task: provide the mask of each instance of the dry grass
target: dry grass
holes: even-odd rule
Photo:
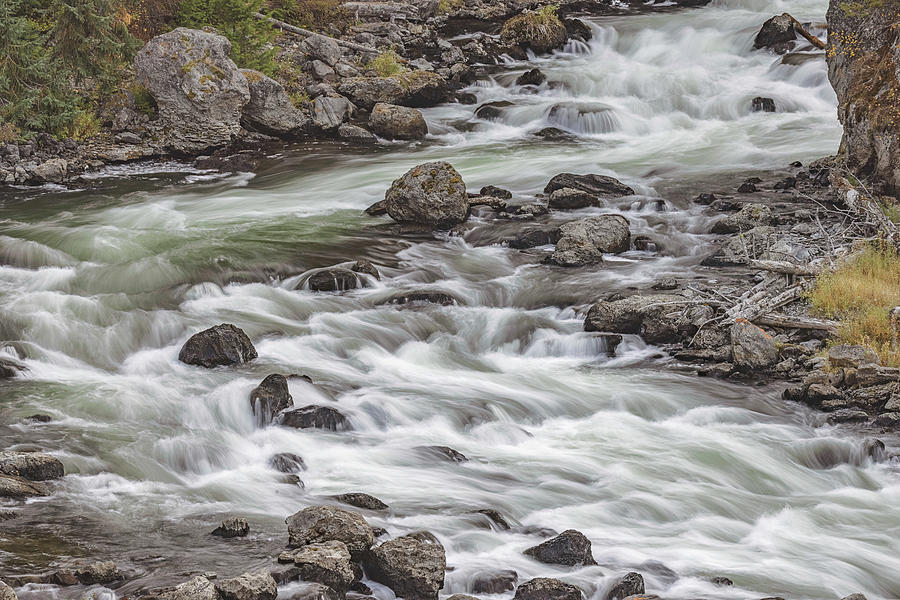
[[[885,244],[876,243],[831,273],[820,276],[809,298],[815,311],[825,316],[841,320],[837,342],[849,344],[859,344],[871,347],[878,353],[883,364],[890,366],[900,366],[900,350],[895,343],[894,332],[889,316],[889,311],[900,303],[900,256],[896,249]]]

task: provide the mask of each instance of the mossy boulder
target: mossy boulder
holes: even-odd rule
[[[544,54],[561,47],[566,43],[568,36],[565,26],[550,7],[544,7],[536,11],[524,12],[509,19],[502,26],[500,39],[502,44],[509,47],[515,47],[525,50],[530,50],[537,54]]]
[[[449,163],[441,161],[421,164],[411,169],[392,184],[385,194],[385,202],[388,215],[397,222],[429,225],[438,228],[448,228],[465,221],[468,217],[470,208],[465,184],[461,176]]]

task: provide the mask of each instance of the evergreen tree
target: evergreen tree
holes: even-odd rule
[[[185,27],[201,28],[205,26],[212,26],[232,42],[232,58],[239,67],[252,68],[270,74],[274,71],[274,48],[267,48],[274,36],[274,30],[269,24],[258,19],[254,15],[262,8],[262,0],[184,0],[181,5],[178,22]]]

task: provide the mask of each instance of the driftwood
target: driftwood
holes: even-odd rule
[[[836,333],[839,323],[834,321],[818,319],[806,317],[798,317],[785,315],[774,313],[770,313],[756,317],[750,321],[754,324],[782,328],[821,330],[832,334]]]
[[[364,45],[319,33],[304,29],[259,13],[254,13],[256,18],[262,20],[267,21],[278,27],[282,30],[305,38],[315,35],[321,35],[335,41],[338,45],[361,52],[377,54],[378,50]]]
[[[819,49],[825,49],[826,45],[817,37],[808,32],[798,20],[788,13],[783,13],[783,16],[789,17],[794,24],[794,29],[814,46]]]
[[[757,260],[752,259],[748,261],[748,266],[754,269],[767,271],[782,274],[801,276],[814,276],[818,274],[819,270],[806,265],[801,265],[785,261]]]

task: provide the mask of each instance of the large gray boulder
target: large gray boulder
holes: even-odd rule
[[[629,572],[617,581],[609,591],[606,596],[606,600],[623,600],[630,597],[645,594],[645,587],[643,578],[638,572]]]
[[[538,54],[547,53],[554,49],[562,47],[568,39],[568,34],[564,25],[556,15],[547,13],[544,11],[522,12],[507,20],[502,26],[500,40],[504,46],[515,47],[524,50],[528,49]]]
[[[314,125],[319,129],[326,132],[332,132],[348,121],[355,111],[354,105],[344,97],[321,96],[312,101],[311,106],[312,120]]]
[[[303,133],[309,122],[309,118],[295,106],[281,84],[276,81],[257,71],[249,69],[240,69],[247,80],[250,93],[250,100],[243,109],[241,123],[246,129],[280,137],[295,137]]]
[[[597,563],[593,559],[590,540],[583,534],[576,530],[567,530],[562,533],[536,546],[526,549],[523,553],[540,562],[549,564],[576,565],[592,565]]]
[[[731,327],[730,332],[734,366],[740,369],[750,370],[770,367],[778,361],[778,351],[775,339],[760,328],[745,319],[738,319]]]
[[[177,29],[151,39],[135,56],[135,75],[137,83],[147,89],[156,102],[158,115],[154,126],[159,144],[176,153],[193,154],[229,144],[241,129],[240,121],[243,108],[250,100],[250,89],[246,78],[229,57],[231,43],[224,36],[186,28]]]
[[[630,246],[630,232],[628,220],[620,215],[599,215],[565,223],[559,228],[560,238],[553,253],[549,258],[549,262],[562,266],[582,266],[602,262],[602,253],[617,253],[627,251]]]
[[[469,212],[469,203],[465,184],[460,174],[447,162],[432,162],[418,165],[393,182],[385,195],[385,204],[388,215],[395,221],[428,225],[438,228],[448,228],[467,220]]]
[[[601,301],[592,306],[585,319],[584,331],[626,334],[639,334],[649,343],[666,343],[688,339],[696,333],[700,325],[711,317],[714,313],[712,308],[692,302],[682,296],[671,294],[662,294],[650,296],[635,296],[613,301]]]
[[[446,564],[445,550],[435,536],[425,531],[410,534],[385,542],[375,548],[367,555],[364,563],[367,573],[372,579],[389,587],[399,596],[408,600],[438,600],[439,590],[443,587]]]
[[[338,87],[338,91],[341,95],[346,97],[357,106],[366,110],[370,110],[378,103],[398,104],[406,94],[399,79],[392,77],[356,77],[344,79]]]
[[[64,469],[62,464],[55,456],[39,452],[0,451],[0,473],[7,475],[17,476],[32,481],[45,481],[59,478],[64,475]]]
[[[387,139],[406,140],[421,140],[427,135],[428,129],[425,119],[421,112],[417,109],[384,103],[377,103],[372,110],[368,122],[369,129],[377,135]]]
[[[303,40],[300,45],[302,49],[310,60],[319,60],[333,68],[340,60],[342,56],[342,51],[340,46],[334,39],[321,35],[316,34],[308,37]]]
[[[276,582],[268,572],[262,570],[244,573],[237,577],[222,580],[215,583],[215,588],[223,600],[275,600],[278,592]]]
[[[286,519],[289,537],[289,547],[302,547],[309,544],[336,541],[344,543],[354,560],[359,560],[374,542],[374,533],[372,528],[359,513],[353,512],[333,506],[319,505],[306,508]]]
[[[342,594],[347,592],[355,579],[354,571],[351,565],[351,555],[347,547],[343,542],[334,540],[326,542],[307,545],[296,550],[291,553],[294,564],[298,567],[300,578],[305,581],[317,582],[328,586]]]
[[[178,357],[180,361],[189,364],[211,368],[217,366],[225,366],[246,363],[258,357],[257,352],[247,335],[239,328],[231,324],[221,324],[192,335],[181,349]]]

